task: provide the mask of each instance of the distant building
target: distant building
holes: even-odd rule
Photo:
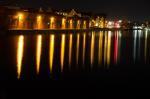
[[[104,14],[99,14],[87,13],[79,11],[75,9],[65,10],[67,9],[59,9],[61,10],[56,9],[48,8],[48,10],[43,10],[42,8],[36,9],[32,9],[15,7],[11,7],[5,6],[7,7],[1,7],[0,10],[0,21],[3,22],[2,24],[9,29],[84,29],[88,28],[93,27],[105,28],[106,27],[105,23],[106,19],[106,15]]]

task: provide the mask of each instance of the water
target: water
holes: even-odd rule
[[[98,92],[95,90],[103,90],[104,95],[108,88],[112,93],[115,88],[110,89],[110,85],[117,86],[115,85],[130,85],[131,90],[127,89],[129,94],[134,94],[131,92],[141,92],[135,89],[140,88],[149,86],[148,80],[150,75],[150,70],[149,66],[150,62],[150,47],[149,45],[150,41],[149,36],[150,36],[148,31],[134,30],[136,31],[93,31],[77,33],[76,32],[72,33],[56,33],[52,32],[44,34],[35,34],[17,33],[13,35],[9,35],[1,36],[0,43],[0,62],[1,66],[0,73],[0,80],[7,84],[0,84],[4,87],[1,87],[6,97],[11,97],[11,99],[14,95],[16,99],[20,93],[21,96],[31,96],[29,95],[37,96],[41,94],[45,96],[49,96],[49,91],[45,91],[50,89],[54,92],[50,95],[56,95],[60,89],[62,94],[64,89],[69,90],[64,92],[64,94],[68,93],[74,96],[75,90],[81,91],[80,95],[83,95],[83,91],[89,94]],[[26,84],[21,83],[20,80],[27,81],[31,80],[31,82],[26,82]],[[47,82],[40,83],[36,83],[43,80]],[[31,91],[32,94],[26,92],[25,90]],[[122,90],[122,87],[119,86],[118,90]],[[88,89],[92,87],[92,92]],[[65,82],[58,82],[56,81],[67,81]],[[16,80],[15,84],[11,83]],[[121,91],[118,92],[122,95]],[[129,88],[124,86],[123,88]],[[15,88],[18,91],[14,91]],[[35,94],[32,93],[35,92]]]
[[[139,69],[144,68],[148,66],[150,61],[149,51],[149,31],[136,30],[134,31],[93,31],[78,33],[64,33],[34,34],[26,35],[26,33],[14,35],[8,35],[1,39],[3,47],[1,46],[3,50],[1,55],[2,63],[4,63],[5,74],[1,75],[1,79],[48,79],[55,80],[72,79],[76,78],[87,79],[101,79],[97,76],[112,74],[112,75],[117,73],[118,75],[123,74],[119,72],[125,69],[129,70],[133,69],[133,72]],[[142,66],[138,66],[138,64]]]

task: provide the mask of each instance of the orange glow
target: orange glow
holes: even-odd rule
[[[66,19],[64,18],[62,18],[62,29],[65,29],[66,27]]]
[[[38,35],[37,38],[36,52],[36,63],[37,69],[36,67],[37,74],[39,74],[40,62],[41,56],[42,42],[42,35]]]
[[[86,21],[83,21],[83,28],[86,29]]]
[[[79,19],[77,22],[77,29],[81,29],[80,28],[81,21]]]
[[[62,61],[60,62],[61,64],[61,72],[63,72],[64,59],[65,49],[65,34],[62,34],[61,43],[61,57],[60,55],[61,59],[60,60]]]
[[[40,14],[38,17],[37,15],[37,29],[42,29],[43,28],[42,17]]]
[[[91,45],[91,56],[90,54],[91,58],[91,65],[93,65],[94,57],[94,46],[95,36],[95,32],[92,32]]]
[[[55,19],[56,18],[52,17],[50,19],[50,29],[54,29],[55,27]]]
[[[86,33],[84,33],[83,36],[83,56],[82,54],[83,60],[83,65],[85,61],[85,51],[86,39]]]
[[[76,58],[76,62],[78,65],[79,55],[79,46],[80,38],[80,34],[77,34],[77,42],[76,53],[77,51]]]
[[[72,53],[72,34],[70,34],[69,47],[69,65],[71,65]]]
[[[49,53],[49,57],[50,61],[49,59],[50,64],[49,62],[50,66],[50,73],[52,73],[53,67],[53,62],[54,50],[54,35],[50,35],[50,46],[49,51],[50,49]]]
[[[98,57],[98,62],[100,65],[102,61],[102,57],[103,45],[103,33],[104,32],[100,31],[99,36],[99,44]]]
[[[21,13],[19,13],[18,16],[18,28],[21,29],[23,28],[24,19],[24,15]]]
[[[71,30],[73,27],[73,20],[71,19],[69,23],[70,23],[69,26]]]
[[[23,56],[24,42],[24,36],[20,35],[22,36],[19,36],[18,44],[17,51],[17,78],[19,79],[20,78],[21,70],[22,62]]]

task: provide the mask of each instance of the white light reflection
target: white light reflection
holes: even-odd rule
[[[135,30],[134,33],[134,44],[133,55],[134,63],[136,59],[136,47],[137,35],[137,30]]]
[[[140,59],[140,55],[141,47],[141,41],[142,31],[140,30],[138,30],[139,37],[137,38],[139,39],[138,46],[138,59]]]

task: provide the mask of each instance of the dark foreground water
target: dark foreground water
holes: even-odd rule
[[[1,81],[5,83],[1,88],[4,92],[3,97],[11,97],[15,95],[16,98],[18,94],[12,90],[16,89],[18,90],[17,92],[23,96],[29,95],[33,95],[32,91],[35,92],[35,97],[42,92],[51,97],[52,94],[59,92],[59,93],[70,94],[74,96],[76,92],[70,92],[73,90],[78,90],[82,96],[88,96],[92,92],[97,93],[102,90],[105,94],[111,91],[111,93],[115,90],[117,85],[123,86],[117,90],[118,94],[112,94],[117,96],[121,94],[121,89],[126,88],[131,95],[133,95],[133,91],[140,88],[148,88],[150,75],[150,70],[149,66],[150,62],[150,38],[149,40],[150,35],[148,31],[134,30],[136,31],[94,31],[78,33],[74,32],[75,33],[53,33],[53,32],[45,34],[29,34],[23,33],[23,35],[19,35],[17,32],[16,35],[6,35],[1,37],[0,48],[0,77]],[[47,89],[48,89],[54,92],[48,94]],[[28,83],[31,87],[25,87]],[[82,91],[87,92],[86,94],[83,94]],[[23,91],[25,89],[30,92]],[[141,93],[137,93],[134,95],[138,95]],[[113,86],[111,90],[108,89]]]

